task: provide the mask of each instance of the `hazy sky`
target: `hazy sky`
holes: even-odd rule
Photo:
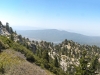
[[[100,0],[0,0],[0,19],[3,23],[4,25],[7,22],[11,23],[10,24],[10,26],[19,28],[20,29],[31,29],[38,28],[57,29],[69,31],[74,32],[85,34],[87,35],[100,36]]]

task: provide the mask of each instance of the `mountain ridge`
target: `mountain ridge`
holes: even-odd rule
[[[98,36],[89,36],[77,33],[65,31],[65,30],[50,29],[43,29],[41,30],[17,30],[17,32],[26,37],[33,39],[37,39],[38,37],[38,40],[42,40],[50,42],[56,42],[60,43],[61,42],[65,39],[72,40],[81,44],[95,45],[100,46],[100,37]]]

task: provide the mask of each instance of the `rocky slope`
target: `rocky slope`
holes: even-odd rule
[[[77,43],[70,40],[67,40],[66,38],[66,40],[59,44],[55,45],[52,43],[44,41],[38,42],[38,43],[37,45],[35,41],[34,43],[35,43],[37,48],[37,52],[41,50],[42,51],[46,49],[48,49],[48,54],[54,61],[56,56],[60,65],[60,68],[62,68],[62,70],[66,72],[70,75],[70,74],[74,74],[75,72],[75,67],[73,66],[79,66],[80,64],[79,60],[81,59],[83,53],[81,53],[85,50],[87,53],[86,57],[91,59],[89,62],[88,64],[90,64],[93,60],[96,55],[98,55],[98,61],[100,65],[100,49],[100,48],[94,45],[94,46],[85,45],[81,45]],[[97,70],[98,74],[100,70],[99,66],[100,66],[99,64],[98,66],[98,72]],[[93,55],[94,57],[92,57]]]

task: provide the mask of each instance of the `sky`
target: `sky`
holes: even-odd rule
[[[79,33],[91,36],[100,36],[100,0],[0,0],[0,22],[1,20],[3,24],[7,24],[5,23],[8,22],[10,26],[16,29],[26,30],[33,29],[55,29],[64,30],[72,32]]]

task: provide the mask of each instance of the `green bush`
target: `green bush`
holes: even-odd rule
[[[29,50],[25,47],[22,45],[20,45],[20,44],[13,41],[4,36],[0,36],[0,40],[3,40],[1,41],[0,42],[0,47],[1,45],[3,49],[11,48],[12,49],[16,51],[20,52],[25,55],[26,59],[31,62],[34,62],[35,60],[33,54],[33,52]]]

